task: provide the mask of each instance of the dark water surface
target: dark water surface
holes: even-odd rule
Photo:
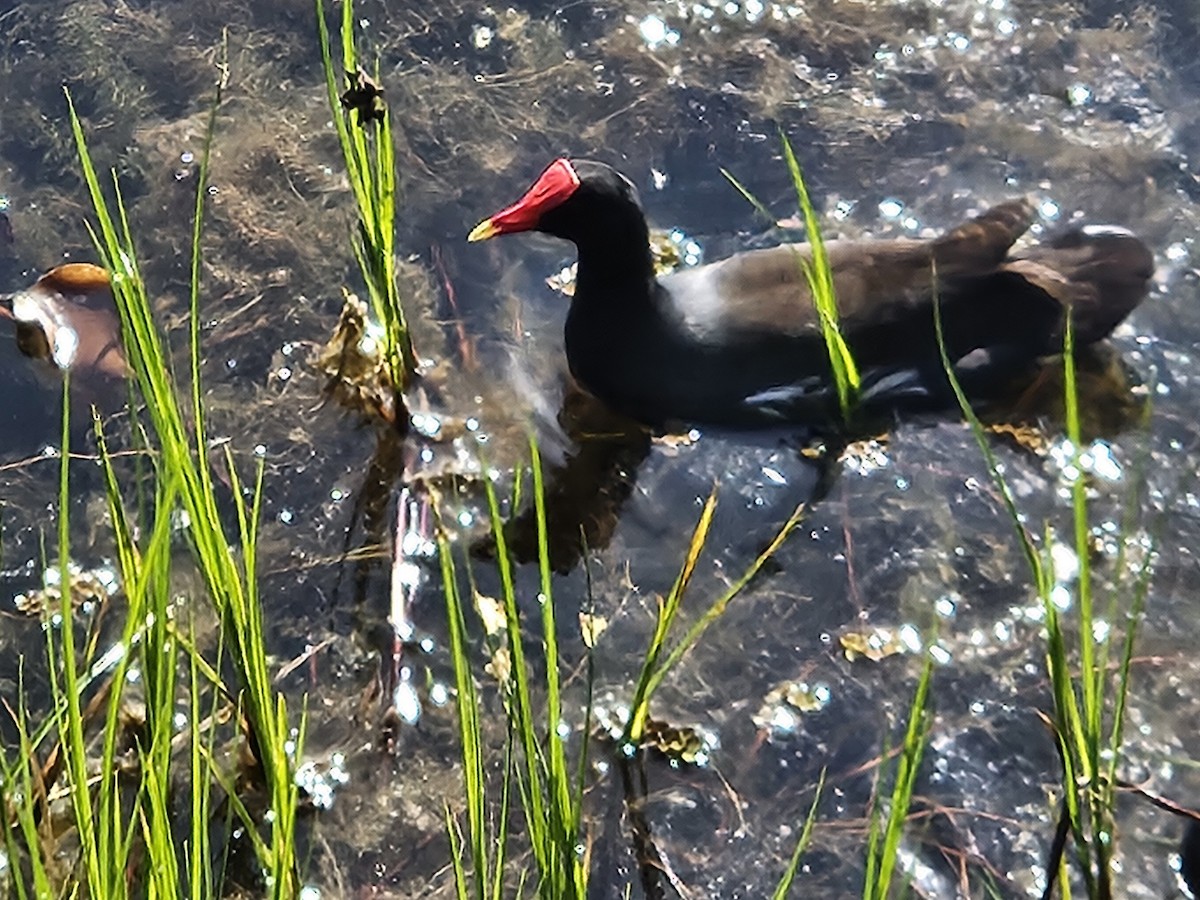
[[[359,3],[369,48],[380,57],[403,184],[403,290],[414,302],[420,352],[431,369],[418,409],[475,425],[503,482],[523,455],[523,423],[538,422],[564,508],[593,525],[588,563],[596,612],[611,621],[597,648],[597,699],[608,710],[628,701],[657,595],[669,590],[704,498],[717,483],[721,504],[687,609],[699,610],[741,572],[822,477],[794,435],[703,435],[687,445],[599,442],[575,448],[551,427],[562,403],[561,325],[567,302],[545,282],[572,261],[569,247],[534,235],[468,246],[464,236],[479,219],[513,200],[556,155],[599,157],[638,183],[652,223],[699,245],[706,260],[778,241],[718,172],[726,166],[783,220],[797,213],[777,133],[795,144],[828,235],[927,235],[1013,194],[1034,196],[1044,216],[1035,233],[1078,221],[1126,225],[1147,240],[1159,262],[1152,295],[1112,340],[1128,389],[1094,398],[1093,507],[1100,579],[1112,578],[1122,534],[1135,560],[1157,533],[1160,549],[1134,672],[1123,778],[1189,806],[1200,798],[1197,666],[1200,531],[1197,234],[1200,217],[1200,15],[1194,4],[975,0],[783,3],[764,0],[454,3]],[[461,789],[437,578],[417,592],[414,637],[403,658],[422,709],[419,723],[388,726],[392,637],[388,616],[391,497],[407,452],[412,470],[479,473],[473,433],[380,452],[372,430],[322,399],[311,354],[330,334],[355,269],[347,238],[352,206],[327,108],[309,0],[37,1],[0,10],[0,187],[16,241],[0,248],[0,290],[15,290],[64,259],[92,259],[61,85],[70,85],[101,164],[119,169],[150,285],[181,349],[194,176],[220,33],[228,25],[232,82],[218,125],[206,234],[204,372],[214,431],[248,467],[257,454],[267,462],[261,569],[271,647],[280,668],[312,652],[280,680],[290,696],[309,695],[309,758],[347,773],[329,810],[314,815],[310,883],[323,897],[451,897],[442,803]],[[871,784],[883,743],[894,743],[921,665],[918,653],[849,662],[838,638],[883,627],[911,638],[938,628],[933,730],[917,791],[930,815],[902,853],[919,897],[1040,896],[1053,825],[1058,756],[1035,712],[1049,708],[1038,607],[1021,555],[970,434],[953,420],[898,423],[886,440],[837,464],[809,518],[660,690],[654,715],[712,736],[708,767],[649,766],[646,814],[661,853],[691,897],[768,897],[793,847],[822,767],[830,785],[796,896],[858,895]],[[13,697],[20,654],[41,655],[41,622],[18,613],[13,599],[42,582],[42,536],[53,532],[57,390],[0,340],[0,499],[3,503],[0,696]],[[1171,857],[1183,824],[1131,797],[1119,804],[1120,897],[1170,897],[1178,892]],[[1070,542],[1060,425],[1048,415],[1049,452],[1039,456],[997,438],[996,450],[1030,524],[1048,521]],[[598,771],[588,801],[598,897],[643,895],[631,865],[615,773]],[[74,550],[81,567],[106,566],[112,552],[95,466],[75,466]],[[583,658],[575,613],[588,605],[584,563],[563,558],[554,593],[569,662]],[[477,489],[452,504],[463,546],[481,538]],[[801,683],[820,709],[802,711],[780,698],[784,685]],[[584,695],[576,678],[567,714],[577,728]],[[537,573],[525,565],[518,576],[531,604]],[[118,412],[108,426],[122,446],[128,419]],[[1144,400],[1153,399],[1147,426],[1135,425]],[[1146,488],[1126,497],[1138,471]]]

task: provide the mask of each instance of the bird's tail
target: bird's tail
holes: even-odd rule
[[[1139,305],[1146,295],[1154,270],[1154,255],[1140,239],[1124,228],[1104,225],[1074,228],[1049,241],[1019,253],[1003,264],[1002,269],[1015,274],[1046,293],[1072,314],[1076,345],[1080,346],[1102,340]]]
[[[976,274],[986,272],[1002,263],[1015,241],[1030,227],[1035,215],[1034,205],[1026,199],[1012,199],[999,204],[934,240],[933,245],[933,257],[937,264],[939,277],[952,277],[959,274]]]

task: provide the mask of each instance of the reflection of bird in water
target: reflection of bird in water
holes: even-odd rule
[[[601,162],[559,159],[550,166],[519,201],[476,226],[471,240],[534,229],[572,241],[578,248],[578,275],[566,326],[566,354],[578,382],[613,409],[656,428],[675,421],[743,427],[826,420],[837,407],[824,338],[801,263],[812,258],[809,246],[798,244],[742,253],[722,261],[655,277],[647,223],[633,184]],[[959,379],[977,396],[1042,356],[1061,350],[1065,308],[1072,311],[1077,347],[1103,339],[1143,300],[1153,268],[1153,257],[1142,242],[1122,228],[1075,228],[1048,242],[1014,253],[1010,247],[1031,224],[1034,208],[1025,200],[1001,204],[934,240],[830,241],[827,247],[840,314],[840,327],[862,374],[862,401],[869,410],[938,406],[951,402],[935,339],[931,284],[935,268],[947,349]]]
[[[613,413],[601,403],[571,384],[568,388],[557,420],[572,445],[560,462],[547,464],[545,491],[549,556],[553,568],[560,572],[567,572],[580,560],[584,547],[599,548],[607,545],[616,527],[622,507],[633,489],[638,468],[650,451],[650,435],[646,430],[630,420]],[[525,563],[538,558],[538,537],[535,510],[529,506],[509,521],[506,533],[507,541],[516,559]]]

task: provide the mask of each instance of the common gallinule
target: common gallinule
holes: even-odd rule
[[[637,190],[630,180],[602,162],[561,158],[551,164],[519,201],[480,223],[468,236],[473,241],[521,231],[539,231],[571,241],[579,250],[576,286],[565,326],[566,352],[571,373],[588,390],[616,410],[655,428],[677,422],[739,426],[811,421],[827,417],[837,407],[826,349],[800,260],[811,255],[806,243],[741,253],[718,262],[655,277],[647,226]],[[933,240],[830,241],[827,245],[843,332],[862,374],[864,407],[878,408],[944,404],[949,398],[935,339],[931,285],[934,262],[947,348],[963,384],[976,395],[1033,359],[1061,350],[1065,308],[1073,308],[1076,345],[1100,341],[1141,302],[1153,269],[1153,255],[1128,231],[1110,226],[1073,228],[1049,242],[1010,255],[1010,248],[1032,223],[1035,209],[1025,200],[1009,200]]]

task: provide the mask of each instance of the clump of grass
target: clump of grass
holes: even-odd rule
[[[372,311],[382,327],[385,365],[396,391],[403,391],[416,371],[417,363],[397,283],[395,248],[395,225],[397,194],[396,168],[389,107],[383,101],[378,62],[371,75],[361,64],[355,41],[354,0],[343,1],[341,24],[341,71],[334,65],[323,0],[315,1],[328,100],[358,212],[357,231],[353,240],[354,252],[369,294]],[[348,109],[338,88],[344,79],[365,89],[357,108]]]
[[[797,251],[797,260],[810,291],[825,345],[843,422],[849,425],[857,408],[861,386],[861,379],[852,353],[842,334],[832,271],[816,214],[813,208],[801,170],[790,141],[781,132],[780,137],[786,162],[805,224],[806,237],[811,255],[806,258]],[[775,222],[775,217],[739,182],[726,169],[721,172],[745,198],[770,221]]]
[[[466,618],[449,539],[439,525],[438,540],[456,686],[464,777],[466,835],[448,809],[447,817],[458,896],[480,899],[501,897],[508,854],[508,800],[515,777],[538,878],[537,894],[547,900],[586,897],[589,878],[587,845],[582,833],[582,798],[588,753],[591,712],[590,679],[580,755],[574,767],[568,765],[559,672],[560,664],[541,464],[536,442],[531,441],[531,474],[538,549],[540,636],[545,658],[544,682],[538,689],[542,703],[535,705],[504,524],[493,483],[485,482],[505,620],[502,650],[511,665],[503,684],[509,733],[500,786],[502,797],[496,816],[491,814],[479,699],[470,662]],[[637,750],[644,735],[652,695],[665,677],[762,568],[804,516],[802,504],[738,580],[716,598],[676,644],[667,650],[672,627],[708,537],[717,502],[713,491],[693,532],[681,570],[667,598],[660,603],[654,633],[647,650],[620,748],[623,760]],[[813,824],[811,814],[797,854],[784,878],[789,885]],[[522,479],[518,472],[513,506]]]
[[[245,715],[250,743],[268,787],[270,840],[256,842],[272,896],[293,897],[299,889],[294,844],[298,790],[291,775],[296,743],[284,698],[274,690],[269,670],[255,566],[263,468],[260,461],[250,504],[230,453],[226,457],[236,505],[240,539],[234,544],[226,537],[215,496],[200,376],[199,312],[201,236],[208,163],[223,77],[209,118],[195,200],[190,303],[191,433],[185,424],[184,405],[172,376],[172,365],[154,321],[149,294],[139,269],[132,231],[118,181],[113,175],[114,207],[110,207],[90,157],[83,129],[68,92],[67,103],[83,175],[93,204],[97,225],[88,227],[110,279],[122,328],[123,342],[138,394],[145,404],[153,438],[157,492],[156,523],[182,507],[193,554],[233,652],[231,659],[241,685],[238,702]],[[161,709],[165,723],[155,719],[154,728],[170,728],[166,703],[175,700],[176,639],[151,627],[144,639],[158,654],[145,662],[148,679],[154,680],[154,709]],[[127,584],[165,599],[169,559],[165,549],[137,549],[117,532]],[[144,820],[137,823],[152,838],[172,847],[178,842],[168,828],[166,797],[169,781],[161,767],[170,764],[169,753],[160,747],[148,759],[154,774]],[[77,819],[81,823],[93,817],[84,769],[70,771]],[[63,635],[63,696],[78,698],[71,636],[66,625]],[[82,736],[71,712],[62,722],[76,749],[83,751]],[[150,609],[138,622],[170,623],[168,611]],[[190,878],[211,884],[211,875],[199,861],[190,867]],[[202,841],[198,830],[209,827],[203,815],[193,822],[192,842]],[[63,488],[60,529],[65,529],[66,494]],[[65,530],[60,541],[61,564],[66,565]],[[101,824],[116,829],[115,811],[106,809],[114,818]],[[100,858],[100,850],[87,850],[89,858]],[[92,896],[118,896],[100,891]],[[106,744],[116,739],[106,732]]]
[[[586,900],[588,884],[588,860],[581,843],[582,788],[589,724],[584,722],[584,742],[579,770],[574,777],[566,759],[566,739],[560,727],[562,714],[556,620],[552,588],[542,467],[536,442],[530,441],[540,580],[541,638],[545,656],[543,694],[544,709],[535,706],[523,641],[523,631],[499,502],[491,480],[485,482],[505,619],[505,648],[512,668],[505,685],[505,706],[510,728],[510,744],[504,769],[499,822],[491,835],[487,834],[488,803],[482,728],[466,638],[466,622],[449,540],[439,524],[438,539],[455,674],[463,761],[471,879],[466,876],[462,841],[447,811],[459,898],[467,898],[470,884],[477,899],[501,897],[508,840],[507,806],[512,777],[516,777],[528,837],[538,873],[537,894],[546,900]]]
[[[1048,525],[1041,550],[1024,524],[1011,490],[993,454],[985,432],[957,380],[944,344],[935,270],[933,276],[935,326],[943,368],[985,461],[1018,539],[1044,611],[1046,628],[1046,664],[1054,701],[1052,725],[1062,765],[1060,825],[1052,847],[1046,898],[1061,875],[1063,896],[1070,896],[1062,856],[1068,836],[1072,839],[1077,869],[1089,898],[1104,900],[1112,896],[1115,802],[1134,643],[1143,614],[1154,554],[1153,547],[1146,553],[1129,591],[1117,581],[1105,617],[1097,614],[1094,598],[1089,522],[1075,366],[1074,327],[1069,309],[1065,314],[1063,359],[1065,427],[1072,454],[1071,508],[1074,549],[1079,568],[1069,609],[1075,610],[1075,647],[1055,595],[1064,586],[1057,582],[1050,550],[1053,536]],[[1114,647],[1112,624],[1123,617],[1126,625],[1119,647]],[[1118,580],[1125,578],[1124,553],[1117,560]],[[1123,595],[1130,599],[1124,610],[1118,604]]]
[[[715,599],[670,651],[664,655],[670,634],[701,553],[706,544],[717,502],[715,487],[711,492],[692,535],[680,572],[666,597],[658,602],[655,625],[635,688],[622,740],[628,747],[636,748],[640,745],[646,728],[652,696],[670,671],[697,642],[704,632],[727,608],[757,574],[783,543],[791,532],[802,520],[806,511],[805,503],[800,504],[771,541],[740,577]]]
[[[890,796],[884,816],[878,792],[872,808],[863,893],[864,900],[887,900],[891,893],[899,851],[921,760],[926,747],[929,729],[927,704],[933,669],[933,658],[927,654],[910,707],[904,738],[900,747]]]
[[[772,895],[772,900],[785,900],[790,892],[799,869],[799,865],[804,853],[811,841],[812,835],[816,822],[819,803],[823,792],[826,774],[823,768],[814,792],[814,797],[796,846],[786,868]]]
[[[17,897],[86,896],[112,898],[135,896],[214,896],[218,894],[209,838],[210,759],[193,752],[188,758],[187,781],[193,786],[191,826],[183,832],[173,817],[173,771],[179,649],[170,584],[172,523],[177,507],[176,483],[167,475],[157,479],[154,504],[140,546],[128,518],[104,439],[97,424],[97,435],[118,564],[126,602],[125,619],[115,648],[98,657],[95,627],[82,640],[73,599],[69,536],[70,396],[65,379],[59,484],[58,553],[61,604],[44,632],[53,709],[41,727],[32,730],[21,690],[16,712],[7,706],[19,734],[19,756],[0,751],[0,827],[13,871],[12,890]],[[60,840],[51,827],[50,793],[62,775],[74,821],[74,839]],[[135,670],[145,713],[145,721],[130,731],[124,719]],[[136,753],[135,776],[118,759],[128,738],[132,738]],[[203,744],[199,717],[192,715],[189,737],[196,748]],[[192,666],[193,713],[198,704],[199,684]],[[91,724],[99,719],[99,740],[92,741]]]

